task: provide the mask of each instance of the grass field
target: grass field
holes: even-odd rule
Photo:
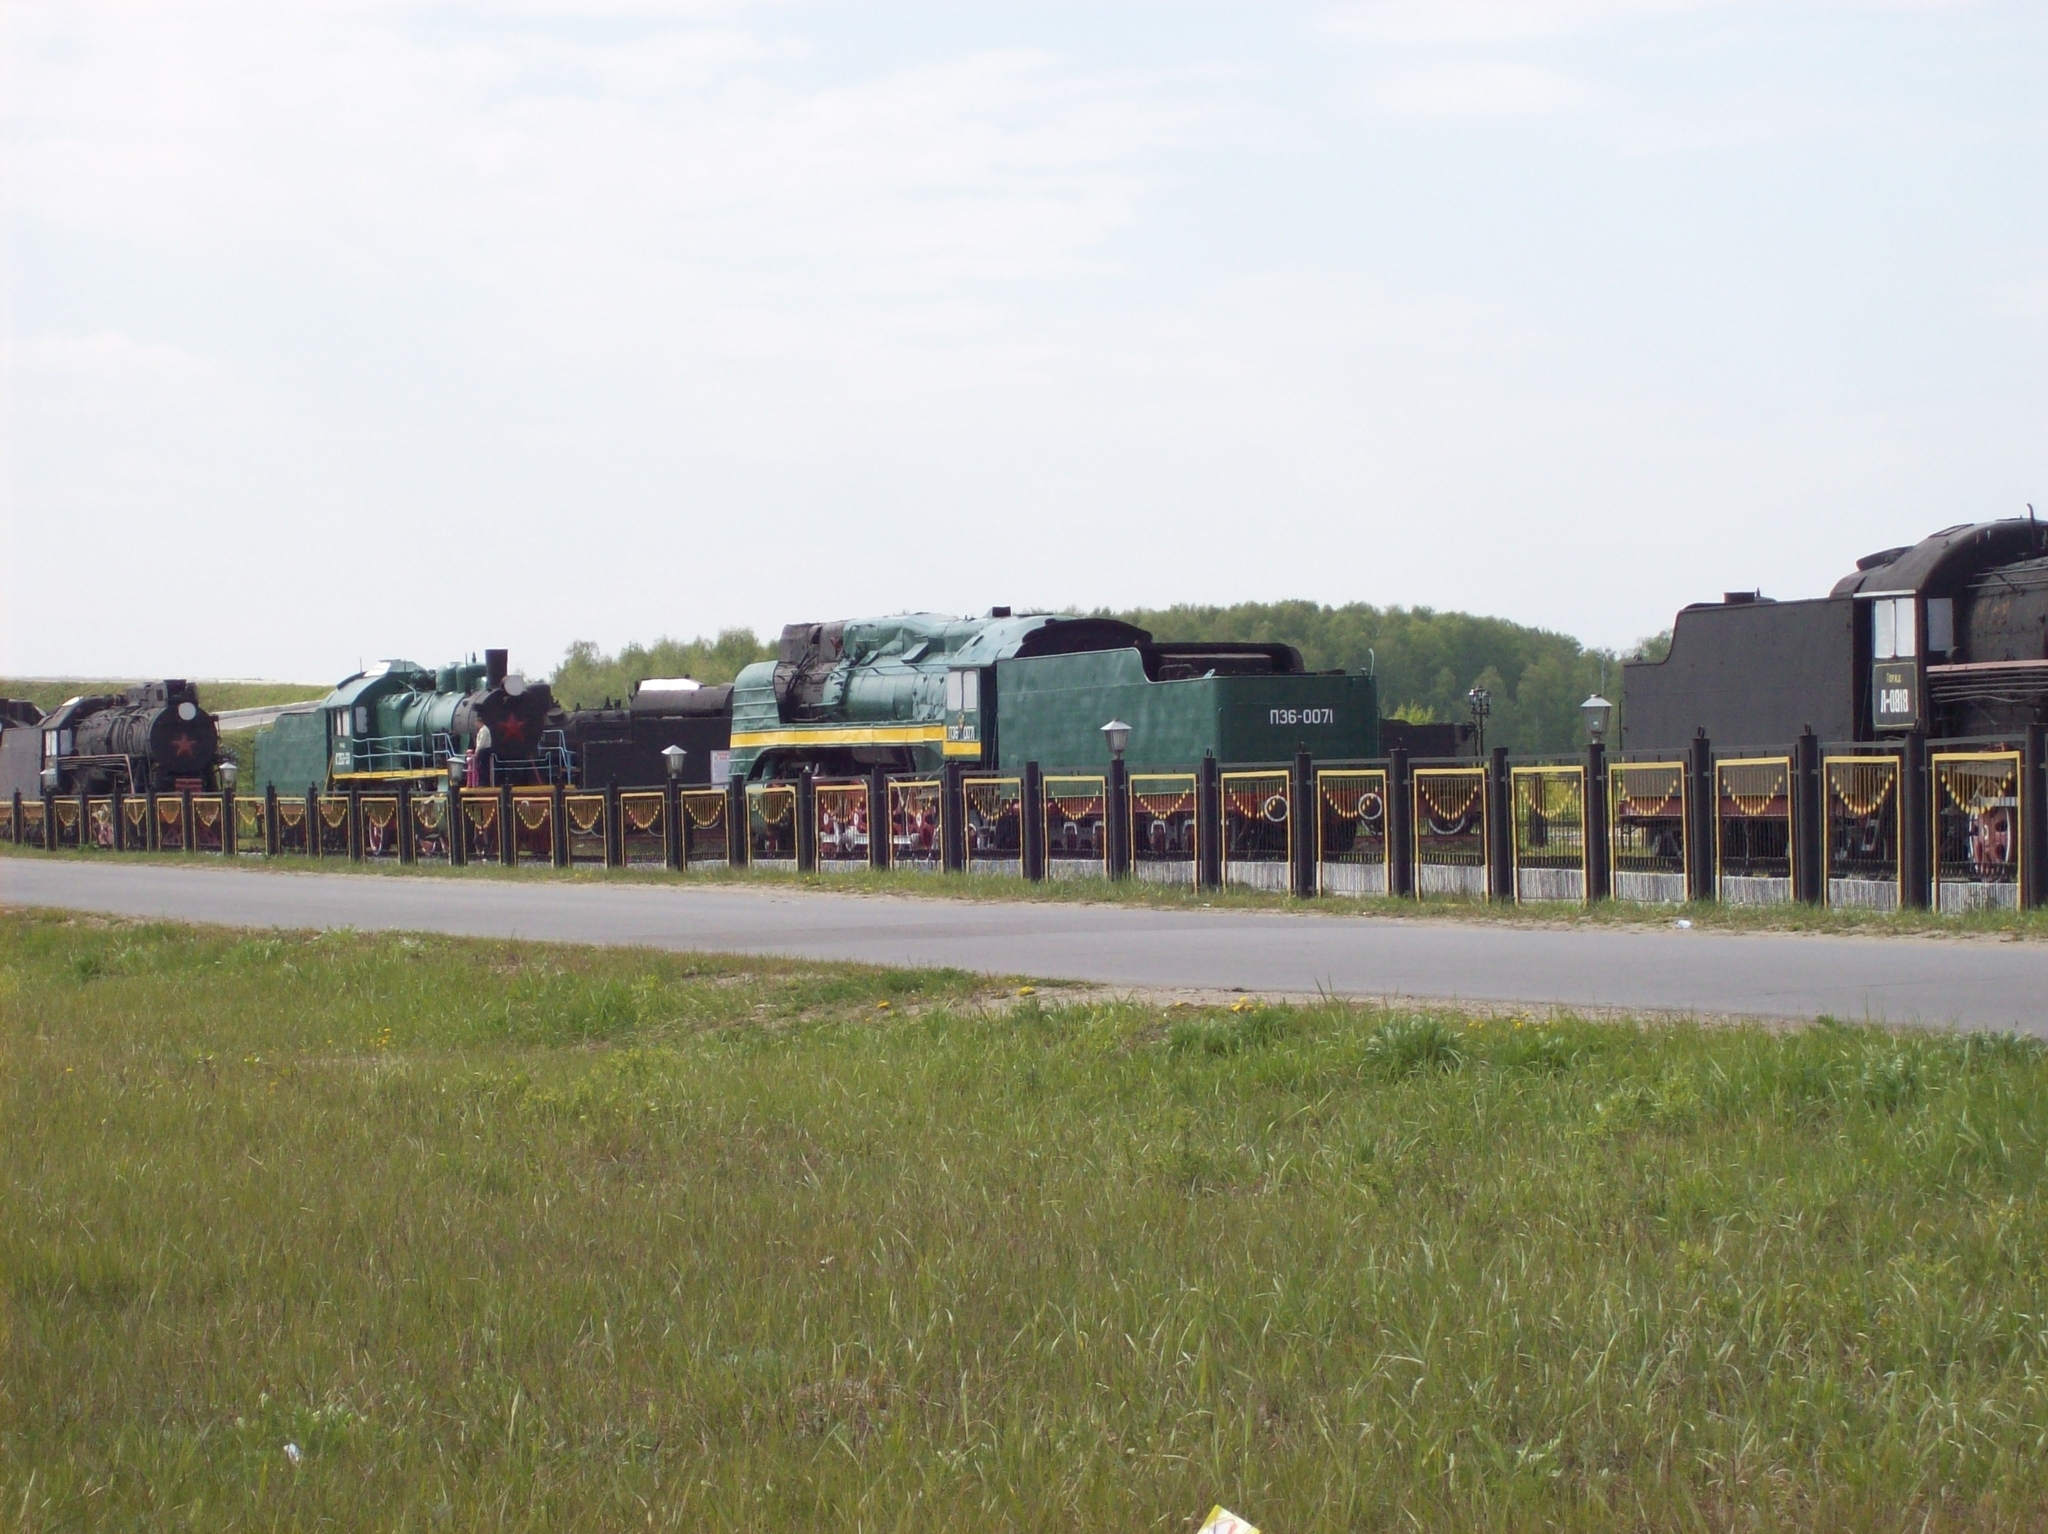
[[[20,913],[0,915],[0,1516],[16,1528],[1184,1529],[1219,1499],[1276,1533],[1316,1529],[2041,1529],[2048,1504],[2048,1057],[2014,1040],[1468,1020],[1340,1007],[1161,1012],[963,977],[405,937],[251,935]]]
[[[258,681],[218,681],[198,680],[196,684],[201,702],[212,711],[305,701],[325,696],[331,689],[329,685]],[[58,679],[0,679],[0,697],[28,699],[47,712],[71,697],[99,694],[119,694],[134,683],[130,680]]]

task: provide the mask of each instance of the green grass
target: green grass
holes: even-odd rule
[[[1605,900],[1588,908],[1553,904],[1512,905],[1462,900],[1324,897],[1305,901],[1267,892],[1239,889],[1198,891],[1190,887],[1090,880],[1030,882],[1010,877],[867,872],[798,874],[754,869],[697,868],[678,875],[656,868],[613,869],[584,865],[566,871],[527,863],[512,871],[495,864],[453,868],[439,861],[408,867],[389,862],[313,861],[297,856],[271,860],[243,857],[234,866],[288,871],[353,872],[372,875],[581,881],[596,879],[795,888],[920,898],[1120,905],[1160,909],[1222,909],[1354,917],[1475,922],[1547,927],[1669,927],[1680,921],[1702,930],[1884,936],[1995,936],[2018,940],[2048,940],[2048,911],[1975,911],[1947,916],[1925,910],[1888,913],[1797,904],[1775,907],[1726,906],[1711,902],[1653,907]],[[125,853],[123,857],[193,866],[222,866],[221,859]],[[0,843],[0,855],[48,857],[47,852]],[[104,860],[104,851],[57,854]]]
[[[201,681],[196,682],[200,699],[209,710],[216,711],[304,701],[322,698],[332,689],[330,685],[258,681]],[[99,694],[120,694],[133,684],[133,679],[0,679],[0,697],[28,699],[47,712],[72,697]]]
[[[1183,1529],[1218,1499],[1275,1531],[1333,1529],[2038,1529],[2048,1500],[2048,1062],[2034,1045],[1818,1026],[1795,1032],[1496,1021],[1335,1006],[1163,1012],[1050,990],[1030,996],[963,976],[346,933],[300,938],[13,913],[0,917],[0,1515],[17,1527]]]

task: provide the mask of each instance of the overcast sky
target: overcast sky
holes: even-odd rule
[[[326,681],[380,654],[432,662],[496,643],[543,672],[566,646],[917,608],[1139,605],[1289,597],[1472,609],[1623,645],[1727,587],[1817,595],[1859,555],[1961,520],[2048,511],[2048,5],[1528,0],[1347,4],[488,4],[8,1],[5,16],[5,348],[0,673],[255,675]]]

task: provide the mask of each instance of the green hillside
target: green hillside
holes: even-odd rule
[[[287,682],[198,680],[196,684],[201,702],[214,712],[319,699],[331,691],[331,684],[296,684]],[[121,694],[137,679],[100,679],[58,678],[12,679],[0,678],[0,697],[31,700],[46,712],[71,698],[99,694]]]

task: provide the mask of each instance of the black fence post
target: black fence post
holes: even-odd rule
[[[1818,739],[1809,725],[1794,742],[1792,797],[1794,899],[1809,904],[1823,903],[1825,891],[1821,883],[1822,857],[1822,835],[1820,787],[1820,752]]]
[[[2048,790],[2044,790],[2043,774],[2048,768],[2048,727],[2038,722],[2027,726],[2022,753],[2023,774],[2020,801],[2022,848],[2020,893],[2023,909],[2040,909],[2048,905],[2048,827],[2043,824],[2044,805],[2048,805]]]
[[[729,867],[738,868],[748,866],[751,856],[751,824],[748,807],[745,776],[734,772],[728,783],[727,838]]]
[[[319,810],[319,794],[317,788],[309,783],[304,799],[306,816],[305,822],[308,857],[318,858],[322,855]],[[153,828],[155,823],[154,798],[152,793],[148,814],[149,824]]]
[[[1206,890],[1220,888],[1224,849],[1222,845],[1223,825],[1220,783],[1220,766],[1212,752],[1208,751],[1198,764],[1197,781],[1197,887]]]
[[[462,801],[462,789],[451,782],[447,789],[447,814],[446,826],[449,862],[454,867],[467,866],[467,816]]]
[[[396,789],[398,858],[402,865],[410,865],[416,861],[416,849],[412,809],[412,784],[401,780]]]
[[[277,797],[274,783],[266,783],[264,789],[265,817],[265,857],[277,857],[280,852],[279,831],[277,815]]]
[[[20,846],[22,839],[23,806],[21,792],[17,789],[11,795],[11,821],[10,832],[13,845]]]
[[[1121,756],[1114,756],[1109,765],[1105,780],[1104,830],[1108,840],[1107,873],[1111,880],[1121,879],[1129,875],[1131,864],[1129,783],[1127,766]]]
[[[516,867],[517,855],[517,841],[514,821],[515,809],[511,786],[509,782],[499,785],[497,789],[500,862],[507,867]]]
[[[193,797],[191,789],[180,789],[179,796],[181,827],[182,851],[187,854],[196,853],[195,821],[193,810]]]
[[[684,866],[681,788],[673,775],[665,784],[663,789],[664,865],[670,872],[680,872]]]
[[[1512,902],[1515,894],[1512,855],[1512,835],[1508,751],[1505,746],[1495,746],[1490,753],[1486,783],[1487,801],[1487,820],[1488,896],[1495,901]]]
[[[347,817],[346,821],[347,855],[351,861],[361,861],[365,856],[360,789],[352,784],[347,791]]]
[[[963,769],[958,761],[947,761],[941,768],[942,870],[949,873],[963,873],[965,866],[965,845]]]
[[[1413,811],[1412,774],[1406,749],[1396,745],[1389,752],[1385,811],[1388,843],[1388,894],[1395,897],[1412,897],[1414,892],[1412,815]]]
[[[222,854],[230,857],[239,856],[239,837],[235,805],[236,796],[232,788],[223,788],[220,795],[223,831],[222,836]]]
[[[1045,833],[1043,777],[1039,763],[1034,760],[1025,762],[1021,772],[1020,797],[1020,854],[1023,876],[1030,881],[1042,881],[1045,876]]]
[[[620,790],[616,780],[611,780],[604,791],[604,830],[605,866],[611,869],[625,864],[624,831]]]
[[[1609,898],[1611,894],[1610,863],[1610,796],[1608,790],[1608,771],[1603,742],[1594,741],[1587,746],[1584,809],[1586,866],[1586,896],[1588,903]]]
[[[1688,900],[1701,901],[1713,898],[1716,888],[1716,803],[1711,742],[1702,729],[1689,744],[1687,766],[1688,803],[1691,811],[1687,834],[1689,857]]]
[[[1316,893],[1314,849],[1308,832],[1315,803],[1314,763],[1310,752],[1303,746],[1296,751],[1290,776],[1290,894],[1297,899],[1313,898]]]
[[[869,863],[872,870],[885,871],[889,868],[893,847],[892,843],[893,829],[889,803],[889,780],[886,766],[875,765],[868,775]]]
[[[799,772],[796,785],[796,802],[794,818],[795,850],[797,870],[803,874],[817,871],[816,787],[814,774],[808,767]],[[947,817],[950,824],[950,805]]]
[[[56,847],[56,821],[54,813],[55,797],[46,791],[41,798],[43,809],[42,850],[54,851]]]

